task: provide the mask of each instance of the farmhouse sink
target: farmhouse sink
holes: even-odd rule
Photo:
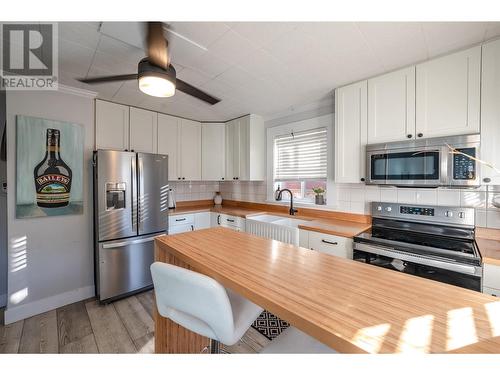
[[[299,245],[299,232],[298,225],[308,222],[304,220],[275,215],[262,214],[262,215],[251,216],[246,219],[246,231],[259,236],[269,238],[280,241],[293,244],[297,246]]]

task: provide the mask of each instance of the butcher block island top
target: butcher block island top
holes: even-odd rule
[[[156,260],[185,266],[207,275],[341,353],[388,353],[411,352],[440,353],[460,352],[471,353],[500,353],[500,299],[473,291],[309,250],[280,242],[222,228],[213,228],[156,238]],[[156,331],[156,352],[195,352],[194,338],[190,337],[189,351],[171,349],[187,336],[168,328],[167,320],[156,313],[156,327],[161,329]]]

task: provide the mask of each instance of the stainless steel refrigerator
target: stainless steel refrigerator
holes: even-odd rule
[[[168,232],[168,157],[164,155],[104,150],[94,151],[94,220],[95,254],[95,277],[96,293],[100,302],[107,302],[152,287],[152,281],[149,267],[154,260],[154,237]]]

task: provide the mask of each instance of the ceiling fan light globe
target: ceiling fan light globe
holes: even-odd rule
[[[176,90],[176,87],[174,83],[167,79],[162,77],[151,75],[144,75],[138,78],[139,84],[139,89],[144,93],[151,96],[160,97],[170,97],[174,95]]]

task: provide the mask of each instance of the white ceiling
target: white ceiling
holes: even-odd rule
[[[223,23],[219,22],[179,22],[169,23],[173,31],[195,42],[198,46],[174,35],[169,36],[172,58],[178,77],[221,99],[220,103],[212,106],[179,92],[172,98],[154,98],[139,92],[136,81],[90,85],[79,83],[75,78],[90,76],[136,73],[138,61],[145,56],[142,43],[141,26],[136,23],[72,23],[59,23],[59,71],[61,83],[95,91],[104,99],[194,119],[209,121],[226,120],[249,113],[256,113],[269,118],[290,108],[322,100],[331,94],[333,88],[478,43],[500,35],[500,22],[387,23],[383,22],[312,22],[308,23],[270,22]]]

